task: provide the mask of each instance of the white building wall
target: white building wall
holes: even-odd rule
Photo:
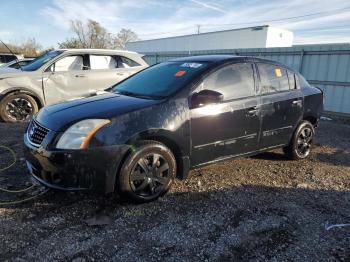
[[[286,30],[274,28],[267,26],[263,26],[261,27],[238,29],[214,32],[199,34],[150,40],[139,41],[127,43],[126,48],[129,50],[139,52],[161,52],[184,51],[188,52],[195,51],[209,50],[226,49],[255,48],[263,48],[272,46],[285,47],[292,46],[293,37],[293,33]]]
[[[268,27],[267,34],[266,47],[291,47],[293,44],[293,40],[294,36],[293,32],[286,30],[278,28],[270,27]]]

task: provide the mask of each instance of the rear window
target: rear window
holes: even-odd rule
[[[128,68],[133,67],[140,66],[140,64],[133,60],[123,56],[121,56],[119,57],[118,66],[120,68]]]
[[[114,92],[125,93],[129,93],[142,96],[159,97],[166,97],[180,89],[198,73],[206,68],[208,64],[203,62],[198,63],[184,62],[166,62],[148,68],[118,84],[112,89]]]
[[[277,92],[289,90],[289,82],[287,72],[287,70],[279,66],[277,66],[270,64],[266,64],[258,63],[258,68],[260,77],[261,93],[264,94],[272,93]]]

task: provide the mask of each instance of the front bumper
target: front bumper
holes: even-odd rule
[[[24,134],[24,141],[25,147],[24,152],[28,169],[31,175],[38,181],[48,187],[63,190],[90,190],[107,193],[113,192],[115,188],[115,180],[121,160],[129,148],[125,145],[121,146],[117,145],[113,146],[98,147],[84,150],[55,150],[49,151],[42,147],[35,147],[29,142],[27,136]]]

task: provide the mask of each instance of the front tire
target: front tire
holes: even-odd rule
[[[287,157],[294,160],[303,159],[307,158],[310,154],[314,135],[315,133],[313,125],[308,121],[304,120],[299,125],[294,133],[289,145],[283,148],[283,150]]]
[[[175,158],[171,150],[161,143],[154,141],[142,141],[137,144],[135,149],[127,156],[117,177],[117,181],[116,186],[117,190],[122,197],[138,203],[150,202],[165,194],[170,188],[176,174],[177,167]]]
[[[22,93],[10,93],[3,98],[0,102],[0,115],[1,119],[5,122],[24,122],[29,121],[32,117],[34,115],[38,112],[38,105],[35,99],[29,95]]]

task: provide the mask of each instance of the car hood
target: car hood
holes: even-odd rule
[[[36,117],[36,121],[51,130],[58,131],[63,131],[72,124],[85,119],[110,119],[123,114],[160,103],[163,100],[156,100],[139,98],[112,93],[108,93],[103,95],[99,95],[87,98],[52,105],[42,108]]]
[[[15,77],[19,75],[21,73],[23,73],[23,71],[16,69],[8,67],[0,67],[0,78]]]

